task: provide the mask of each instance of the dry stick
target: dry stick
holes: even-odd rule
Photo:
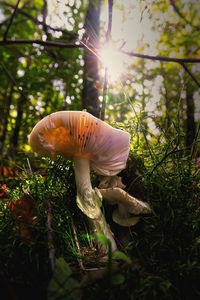
[[[76,245],[77,247],[78,253],[81,257],[81,251],[80,246],[79,244],[77,235],[75,227],[73,221],[72,222],[72,228],[75,240]],[[84,268],[83,262],[81,258],[78,258],[77,260],[81,269],[84,271],[85,271],[85,266]]]
[[[106,66],[105,69],[104,81],[103,88],[103,100],[101,110],[101,120],[104,121],[105,116],[106,102],[106,98],[108,86],[108,69]],[[113,1],[114,0],[108,0],[108,29],[106,35],[106,44],[108,44],[111,38],[112,20]]]
[[[47,238],[48,242],[49,258],[52,271],[53,273],[55,269],[55,249],[53,243],[53,230],[51,225],[53,217],[52,213],[51,204],[50,200],[46,198],[44,202],[47,214],[47,219],[46,223],[47,229]]]
[[[4,41],[6,41],[9,30],[11,26],[16,13],[18,8],[19,2],[22,0],[18,0],[13,12],[11,17],[10,20],[10,21],[4,34]]]

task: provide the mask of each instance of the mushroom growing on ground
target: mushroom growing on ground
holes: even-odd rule
[[[130,138],[127,132],[114,128],[97,118],[86,112],[78,111],[59,111],[51,114],[45,117],[36,124],[29,137],[29,143],[33,151],[41,155],[55,159],[56,155],[60,155],[67,159],[74,160],[74,166],[77,191],[77,205],[88,218],[94,233],[100,231],[110,239],[113,252],[117,249],[112,233],[102,214],[100,207],[101,205],[101,195],[92,188],[90,180],[90,167],[100,175],[111,176],[118,174],[121,170],[125,168],[127,159],[129,154],[130,142]]]
[[[113,205],[117,204],[117,209],[114,210],[112,216],[114,222],[122,226],[132,226],[136,224],[139,220],[140,217],[138,215],[151,213],[151,210],[148,204],[130,195],[125,191],[119,187],[111,187],[113,188],[98,189],[96,188],[100,193],[105,201],[106,201],[110,204]]]

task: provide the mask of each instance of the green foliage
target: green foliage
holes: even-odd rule
[[[1,46],[0,59],[0,78],[1,82],[0,95],[0,114],[1,118],[0,127],[1,134],[0,139],[0,154],[6,153],[9,148],[23,150],[28,149],[27,144],[27,137],[33,127],[41,117],[57,110],[71,109],[78,110],[81,108],[81,85],[83,66],[82,50],[53,47],[49,48],[36,44],[25,44]],[[84,11],[84,7],[81,3],[78,8],[79,14],[74,13],[75,5],[70,9],[71,17],[74,21],[73,32],[50,26],[46,24],[47,8],[45,8],[44,1],[35,1],[32,3],[25,1],[20,3],[18,11],[9,30],[7,39],[36,40],[41,40],[46,38],[51,41],[73,43],[77,40],[79,25],[83,23]],[[1,41],[6,30],[10,18],[16,3],[9,3],[5,2],[1,4],[1,11],[5,18],[0,27],[0,35]],[[59,17],[55,7],[55,18]]]
[[[74,247],[74,239],[72,231],[72,214],[74,214],[73,208],[75,207],[75,197],[74,176],[71,163],[65,162],[58,157],[58,160],[48,166],[49,160],[43,161],[44,166],[46,163],[46,173],[44,177],[38,174],[33,174],[22,172],[21,179],[17,184],[9,193],[9,200],[5,201],[1,200],[0,205],[0,242],[1,246],[0,257],[1,264],[0,268],[9,279],[19,293],[33,293],[33,297],[41,294],[46,293],[46,287],[51,273],[49,264],[48,243],[47,235],[48,229],[46,224],[47,220],[47,213],[44,200],[49,199],[52,207],[52,215],[53,243],[55,250],[55,255],[59,257],[61,255],[66,256],[69,260],[78,255]],[[29,230],[30,236],[24,236],[20,230],[24,225],[19,217],[16,223],[13,219],[12,211],[9,210],[8,203],[15,201],[19,201],[26,191],[36,203],[37,211],[37,222],[33,225],[26,225],[27,230]],[[42,286],[38,280],[43,280]],[[24,290],[21,287],[23,282]],[[39,284],[40,288],[35,289]]]
[[[109,240],[101,234],[97,235],[99,241],[109,247],[108,258],[106,265],[108,272],[107,276],[101,280],[96,282],[91,289],[83,289],[83,299],[100,299],[104,296],[108,299],[119,299],[123,296],[129,298],[134,294],[134,299],[194,299],[198,297],[198,278],[200,274],[200,270],[198,262],[200,253],[199,230],[200,226],[199,217],[200,175],[195,143],[193,149],[189,152],[181,143],[177,149],[167,136],[155,137],[153,143],[144,138],[143,132],[136,132],[137,140],[133,134],[130,156],[126,170],[121,173],[123,180],[131,194],[149,202],[152,209],[152,215],[141,219],[139,223],[131,229],[131,239],[126,248],[112,254]],[[94,256],[86,256],[78,254],[72,226],[76,226],[77,234],[81,249],[88,248],[92,240],[80,238],[88,234],[83,227],[81,214],[76,207],[75,200],[76,194],[72,164],[59,157],[54,163],[47,159],[42,160],[45,175],[33,174],[23,172],[20,181],[16,182],[16,187],[9,192],[9,201],[17,200],[27,191],[37,201],[38,221],[32,228],[33,240],[29,241],[13,233],[13,222],[6,202],[1,202],[0,218],[1,268],[19,290],[20,290],[22,280],[28,292],[38,284],[36,278],[39,273],[43,278],[44,283],[38,293],[44,293],[48,286],[56,290],[55,284],[51,282],[57,277],[56,273],[52,276],[49,264],[49,254],[46,222],[47,216],[44,204],[45,199],[50,199],[52,207],[53,244],[55,248],[56,257],[63,257],[66,262],[64,269],[67,278],[69,269],[66,265],[81,257],[85,264],[94,264]],[[177,119],[174,123],[174,134],[177,135]],[[60,290],[63,294],[63,288],[68,289],[68,280]],[[120,265],[120,269],[115,268],[115,261]],[[93,174],[93,184],[97,183]],[[118,228],[112,230],[117,234]],[[25,271],[31,269],[30,274]],[[131,131],[131,122],[128,127]],[[68,277],[72,279],[71,272]],[[20,254],[21,260],[17,260]],[[35,165],[34,161],[30,164]]]
[[[47,291],[47,299],[50,300],[55,300],[59,298],[61,300],[66,300],[64,299],[71,300],[77,300],[81,299],[81,295],[79,283],[74,279],[72,277],[72,273],[68,265],[62,257],[61,257],[56,260],[56,267],[52,277],[49,283]]]

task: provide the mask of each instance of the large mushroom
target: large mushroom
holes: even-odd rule
[[[116,245],[111,231],[103,216],[100,208],[101,204],[101,198],[98,192],[92,189],[90,178],[90,167],[100,175],[111,176],[118,174],[121,170],[125,168],[127,159],[129,154],[130,142],[130,138],[127,132],[114,128],[97,118],[86,112],[78,111],[60,111],[51,114],[45,117],[36,124],[29,137],[29,143],[33,151],[43,156],[55,159],[56,155],[60,155],[67,159],[74,160],[74,165],[77,193],[77,205],[89,219],[93,232],[102,231],[111,241],[113,251],[116,251]]]

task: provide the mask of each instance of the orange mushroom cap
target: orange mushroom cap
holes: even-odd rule
[[[99,174],[111,176],[115,175],[125,168],[127,159],[129,154],[130,142],[129,134],[126,132],[112,127],[103,121],[86,112],[78,111],[60,111],[51,114],[45,117],[36,124],[29,137],[29,143],[33,151],[43,156],[52,157],[50,158],[55,159],[56,155],[61,155],[66,159],[72,159],[75,157],[85,158],[90,160],[91,167]]]

